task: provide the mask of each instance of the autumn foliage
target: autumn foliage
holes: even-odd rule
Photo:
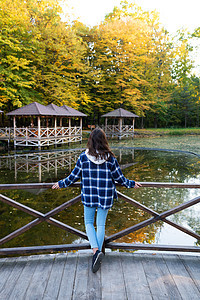
[[[60,2],[56,0],[26,0],[0,0],[0,109],[6,112],[36,101],[46,105],[52,103],[59,105],[69,105],[89,115],[88,122],[99,123],[101,115],[118,107],[122,107],[135,113],[141,117],[137,126],[199,126],[199,77],[191,76],[192,64],[189,56],[192,49],[189,44],[189,34],[180,31],[174,40],[160,23],[158,13],[145,11],[131,1],[123,1],[119,7],[115,7],[100,25],[91,28],[77,21],[70,22],[68,18],[63,16]]]

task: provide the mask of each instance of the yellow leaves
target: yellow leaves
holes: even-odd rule
[[[14,107],[18,107],[19,108],[23,106],[23,103],[18,99],[20,98],[15,98],[14,102],[13,100],[13,105]]]
[[[9,65],[11,70],[19,70],[20,68],[25,69],[27,69],[31,61],[26,59],[20,58],[17,57],[12,55],[8,55],[5,59],[2,59],[2,62],[6,62],[7,65]]]

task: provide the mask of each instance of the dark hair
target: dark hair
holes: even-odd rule
[[[94,156],[98,159],[99,157],[106,160],[108,159],[110,155],[114,156],[113,152],[110,149],[105,133],[102,129],[97,127],[91,132],[87,143],[87,147],[89,151],[88,153],[93,156]]]

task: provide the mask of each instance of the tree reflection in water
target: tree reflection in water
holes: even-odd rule
[[[168,152],[148,150],[136,150],[129,148],[118,149],[114,148],[114,152],[123,170],[124,175],[128,178],[138,181],[191,183],[199,181],[200,177],[199,172],[200,159],[193,155],[175,152]],[[74,166],[77,158],[82,149],[70,151],[61,151],[52,152],[46,156],[44,152],[40,154],[30,157],[26,160],[24,156],[1,158],[0,183],[19,183],[38,182],[39,180],[43,182],[54,182],[62,178],[66,177]],[[154,210],[160,213],[176,206],[197,196],[199,191],[193,189],[142,188],[137,190],[118,187],[119,191]],[[41,191],[31,190],[12,190],[2,191],[2,194],[31,207],[44,213],[49,211],[60,204],[77,196],[80,192],[80,188],[70,188],[59,190],[45,190]],[[188,245],[200,244],[196,239],[190,237],[171,227],[168,229],[167,225],[159,221],[117,240],[118,242],[137,243],[157,243],[174,244],[176,238],[177,244]],[[22,235],[3,245],[3,247],[29,246],[33,245],[62,244],[77,243],[82,241],[72,234],[60,229],[46,223],[42,223]],[[114,204],[108,215],[106,230],[106,235],[110,235],[147,219],[151,216],[120,199],[117,199]],[[34,218],[5,204],[0,203],[0,238],[33,220]],[[200,209],[200,203],[168,218],[177,223],[193,230],[200,234],[200,221],[199,217]],[[55,216],[55,218],[84,232],[83,208],[82,202],[72,206]],[[16,177],[16,165],[18,168]]]

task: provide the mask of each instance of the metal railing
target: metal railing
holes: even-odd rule
[[[195,238],[200,242],[200,235],[189,229],[175,223],[168,219],[168,217],[187,208],[200,203],[200,196],[186,202],[161,213],[155,211],[118,191],[118,197],[138,208],[148,213],[152,216],[148,219],[123,230],[105,238],[104,247],[112,249],[141,250],[171,251],[194,252],[200,252],[200,247],[198,246],[159,245],[155,244],[113,243],[113,241],[118,239],[158,221],[162,221]],[[0,201],[31,215],[35,217],[34,220],[0,239],[0,245],[2,245],[27,231],[40,223],[45,222],[60,228],[74,234],[79,237],[87,239],[87,234],[77,229],[54,218],[53,216],[81,200],[81,195],[78,196],[64,203],[44,214],[40,212],[0,194]],[[74,250],[89,249],[90,247],[89,243],[83,243],[81,244],[47,245],[47,246],[20,247],[12,248],[0,248],[0,255],[9,255],[39,253]],[[54,183],[32,183],[28,184],[0,184],[0,190],[23,189],[32,189],[51,188]],[[170,183],[146,182],[141,182],[142,187],[167,188],[200,188],[200,184]],[[75,187],[79,187],[81,183],[71,185]]]

